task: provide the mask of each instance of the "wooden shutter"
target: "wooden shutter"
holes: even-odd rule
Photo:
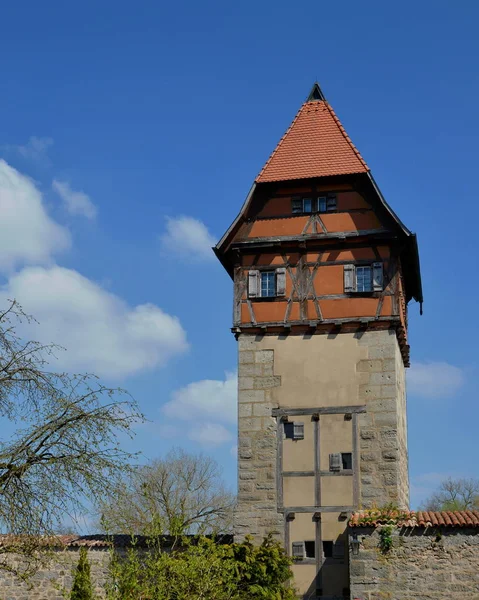
[[[333,553],[332,557],[335,558],[344,558],[345,552],[345,546],[344,541],[339,540],[333,543]]]
[[[342,467],[342,458],[341,453],[333,453],[329,455],[329,459],[330,471],[341,471]]]
[[[356,291],[356,286],[355,265],[344,265],[344,292],[352,292]]]
[[[294,198],[292,198],[292,213],[294,214],[301,213],[303,212],[303,208],[302,199],[298,197]]]
[[[297,440],[302,439],[304,439],[304,423],[298,422],[294,422],[293,427],[293,439]]]
[[[255,270],[250,270],[248,276],[248,295],[250,298],[259,297],[261,292],[260,287],[260,275],[259,271]]]
[[[276,271],[276,295],[279,296],[284,296],[286,292],[286,269],[284,268],[277,268]]]
[[[373,291],[383,291],[383,262],[377,262],[372,264],[373,278]]]
[[[303,542],[292,542],[292,556],[295,558],[304,558],[305,556],[305,543]]]

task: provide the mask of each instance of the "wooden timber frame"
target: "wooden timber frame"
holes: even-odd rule
[[[324,560],[322,546],[321,519],[322,513],[349,513],[359,508],[360,495],[359,476],[359,461],[360,457],[359,446],[359,426],[358,415],[366,412],[366,405],[354,405],[350,406],[304,408],[280,408],[272,410],[272,416],[277,418],[277,451],[276,470],[277,492],[277,511],[284,514],[284,542],[287,555],[291,555],[290,547],[291,543],[290,526],[297,513],[310,513],[315,524],[315,558],[302,560],[296,564],[310,565],[315,563],[316,569],[316,589],[322,589],[322,568]],[[352,469],[335,472],[321,470],[321,454],[320,443],[321,435],[320,422],[323,415],[342,415],[352,423]],[[284,471],[283,466],[283,454],[284,424],[288,421],[289,417],[310,415],[313,423],[314,447],[314,471]],[[321,478],[325,476],[344,476],[353,478],[353,504],[346,506],[322,506],[321,495]],[[315,477],[314,488],[315,506],[284,506],[283,482],[285,477],[311,477]]]
[[[379,249],[380,241],[372,245],[369,239],[354,246],[358,248],[370,248],[374,253],[376,260],[386,265],[383,290],[365,293],[347,292],[340,294],[317,294],[314,283],[319,269],[325,266],[337,266],[349,264],[357,266],[372,264],[370,259],[342,260],[323,260],[324,254],[336,248],[335,245],[320,246],[312,245],[308,239],[308,244],[288,247],[281,244],[277,250],[283,261],[274,264],[275,268],[284,268],[291,280],[291,290],[288,296],[261,298],[254,298],[253,302],[278,302],[286,304],[283,321],[257,322],[252,301],[248,296],[248,280],[247,273],[253,268],[257,270],[270,270],[271,266],[257,264],[261,254],[255,254],[252,263],[248,265],[239,264],[240,256],[234,270],[233,333],[264,334],[279,334],[284,333],[301,334],[305,328],[307,334],[330,334],[332,329],[336,329],[335,333],[357,331],[365,328],[384,329],[391,327],[395,329],[403,361],[406,367],[410,367],[410,349],[407,337],[407,315],[406,304],[400,292],[399,280],[400,276],[398,248],[385,259],[381,256]],[[323,318],[320,301],[356,298],[378,298],[375,316],[355,318],[354,317],[330,319]],[[380,316],[386,296],[391,298],[392,314],[388,316]],[[249,323],[241,323],[241,305],[247,305]],[[294,302],[299,305],[299,320],[291,320],[291,313]],[[314,303],[315,319],[308,318],[308,302]],[[318,253],[317,261],[306,261],[305,252]],[[288,253],[299,254],[299,259],[292,264],[288,258]],[[344,250],[344,245],[340,244],[336,247]],[[404,322],[400,317],[404,314]],[[264,239],[259,243],[262,246]]]

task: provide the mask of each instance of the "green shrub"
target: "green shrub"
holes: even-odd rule
[[[286,585],[291,576],[290,561],[279,544],[269,537],[259,546],[254,546],[249,538],[242,544],[223,545],[206,538],[200,538],[194,541],[184,539],[181,548],[169,553],[152,546],[148,550],[130,549],[125,559],[113,554],[110,569],[111,580],[107,592],[109,600],[193,600],[197,599],[210,600],[293,600],[295,596],[292,589]]]
[[[75,570],[74,580],[70,596],[70,600],[93,600],[93,595],[90,574],[90,565],[88,559],[86,547],[80,547],[80,555],[78,564]]]

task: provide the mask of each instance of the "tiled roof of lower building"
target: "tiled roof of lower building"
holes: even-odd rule
[[[385,511],[370,509],[372,510],[356,511],[351,517],[349,524],[352,527],[362,527],[375,526],[387,524],[393,524],[399,527],[423,527],[423,528],[435,526],[460,527],[479,527],[479,510],[453,511],[393,511],[385,512]]]
[[[110,547],[121,548],[126,548],[131,546],[142,547],[149,547],[153,538],[141,535],[135,536],[124,534],[105,535],[107,534],[85,535],[67,534],[69,535],[42,536],[40,545],[59,548],[77,548],[83,546],[91,548],[106,548]],[[6,534],[0,534],[0,548],[5,547],[20,547],[25,544],[30,544],[35,543],[37,546],[40,542],[29,536],[17,536]],[[178,536],[160,535],[161,545],[167,548],[178,542]],[[218,543],[229,544],[233,542],[233,536],[229,534],[220,535],[215,538]],[[195,540],[198,536],[192,535],[182,536]]]

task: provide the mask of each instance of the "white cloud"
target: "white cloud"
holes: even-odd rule
[[[223,425],[216,423],[201,423],[197,426],[189,431],[188,438],[202,445],[209,446],[218,446],[230,441],[233,437],[232,433],[226,429]]]
[[[48,160],[47,151],[54,143],[52,138],[48,137],[43,137],[31,136],[27,143],[28,144],[16,146],[17,151],[25,158],[35,161],[43,161]]]
[[[55,179],[52,183],[52,187],[58,194],[61,197],[68,212],[73,215],[80,215],[93,220],[97,214],[97,209],[87,194],[81,191],[73,191],[68,182],[63,182]]]
[[[450,397],[460,390],[465,382],[465,378],[464,371],[460,368],[449,364],[445,362],[419,362],[412,364],[407,375],[408,391],[412,394],[428,398]]]
[[[230,449],[230,454],[236,459],[238,456],[238,447],[237,445],[233,445]]]
[[[237,373],[225,372],[225,380],[210,380],[206,379],[191,383],[173,393],[170,401],[162,407],[162,412],[167,416],[183,420],[195,420],[203,418],[213,419],[220,422],[230,424],[236,423],[237,413]]]
[[[216,244],[215,239],[201,221],[187,216],[180,216],[175,218],[167,218],[166,225],[166,231],[160,235],[161,248],[164,253],[174,255],[189,261],[209,261],[214,259],[214,254],[211,248]]]
[[[22,145],[3,145],[2,148],[5,152],[18,154],[24,158],[31,161],[46,165],[50,162],[48,155],[48,150],[54,143],[53,139],[49,137],[43,137],[31,136],[26,144]]]
[[[49,217],[42,203],[42,195],[31,180],[14,169],[1,159],[0,161],[0,270],[10,270],[21,264],[44,264],[51,261],[53,254],[69,248],[71,244],[71,239],[68,230],[58,224]]]
[[[103,376],[121,378],[165,364],[169,358],[188,349],[186,334],[177,318],[169,315],[153,304],[144,304],[131,308],[118,297],[73,270],[54,266],[49,268],[37,267],[28,267],[11,277],[8,283],[0,292],[0,301],[4,304],[8,298],[16,298],[28,313],[34,314],[40,325],[29,325],[28,336],[44,342],[55,342],[68,350],[59,353],[57,364],[53,367],[76,371],[89,371]]]

